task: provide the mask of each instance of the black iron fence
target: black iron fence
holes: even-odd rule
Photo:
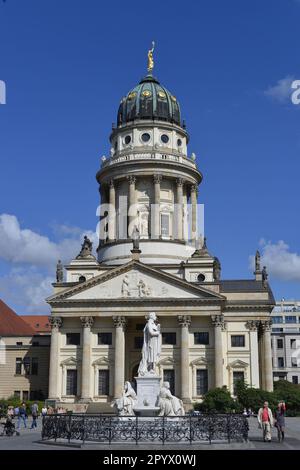
[[[246,417],[238,414],[203,414],[196,416],[166,417],[122,417],[94,414],[62,414],[50,415],[43,417],[42,440],[61,440],[65,442],[80,441],[95,441],[101,443],[143,443],[152,442],[164,444],[181,442],[192,443],[203,441],[229,441],[248,441],[248,421]]]

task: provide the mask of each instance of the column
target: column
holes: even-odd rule
[[[91,329],[94,321],[93,317],[86,316],[80,317],[82,324],[83,329],[82,340],[82,359],[81,382],[81,397],[80,401],[85,402],[91,401],[90,391],[91,387],[90,388],[91,366]]]
[[[177,239],[182,241],[183,237],[183,179],[179,177],[176,181],[177,185],[176,189],[176,193],[177,207],[176,205],[177,210],[177,214],[175,214],[177,222]]]
[[[189,355],[189,327],[191,323],[191,317],[186,315],[182,316],[178,316],[178,321],[180,325],[181,329],[181,352],[180,350],[181,358],[181,398],[184,403],[191,403],[190,386],[190,378]]]
[[[250,347],[250,386],[254,388],[259,388],[260,384],[259,375],[259,365],[258,342],[258,335],[257,331],[258,329],[258,325],[257,321],[251,320],[246,323],[246,327],[249,331]]]
[[[108,235],[106,232],[107,219],[107,215],[108,215],[106,210],[104,210],[104,206],[108,203],[107,202],[106,188],[102,183],[99,189],[101,201],[100,214],[100,221],[99,242],[99,246],[102,246],[106,241]]]
[[[197,237],[197,196],[198,190],[197,185],[192,185],[191,188],[191,195],[192,215],[192,226],[191,235],[192,241],[195,241]]]
[[[265,389],[268,391],[273,391],[273,381],[272,358],[271,335],[271,330],[272,322],[271,320],[261,321],[263,332],[263,343],[264,365],[264,369],[263,373],[265,378]]]
[[[58,391],[58,382],[59,384],[58,376],[59,362],[60,334],[59,330],[62,325],[62,319],[59,317],[50,316],[49,321],[51,328],[51,335],[50,358],[49,385],[49,391],[48,395],[49,399],[59,399],[61,394]]]
[[[129,196],[129,200],[128,204],[129,216],[128,220],[129,224],[128,229],[128,237],[131,238],[132,236],[132,232],[134,228],[134,224],[136,217],[135,209],[134,205],[136,204],[136,198],[135,191],[136,177],[134,176],[129,176],[127,177],[129,188],[128,192]]]
[[[109,210],[108,229],[109,241],[114,241],[116,238],[116,211],[115,190],[114,181],[115,180],[111,179],[109,185],[109,206],[110,204]]]
[[[154,183],[154,212],[151,216],[151,228],[152,238],[158,239],[160,236],[160,186],[162,178],[163,177],[159,174],[155,174],[153,177]]]
[[[215,387],[221,387],[224,385],[223,380],[224,382],[223,375],[223,366],[224,362],[223,355],[222,332],[226,329],[226,325],[224,319],[224,315],[216,315],[211,317],[212,322],[214,326],[215,350]]]
[[[115,352],[114,375],[114,398],[119,398],[122,396],[125,380],[125,331],[126,321],[125,317],[121,316],[117,316],[113,318],[115,329]]]

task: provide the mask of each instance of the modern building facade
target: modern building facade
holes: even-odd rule
[[[50,348],[50,324],[47,316],[19,316],[0,299],[0,398],[6,399],[12,396],[17,396],[21,401],[40,399],[45,399],[48,395],[49,364]]]
[[[287,380],[295,384],[300,384],[300,301],[288,301],[283,300],[277,302],[272,312],[272,341],[273,363],[273,371],[274,381],[282,379]]]
[[[52,330],[49,387],[49,397],[70,406],[75,403],[108,402],[122,394],[125,380],[134,381],[140,360],[145,318],[151,311],[155,311],[161,324],[162,338],[162,353],[156,370],[162,379],[170,382],[172,391],[188,406],[201,398],[208,389],[226,385],[233,394],[235,381],[242,378],[253,387],[262,387],[269,390],[273,388],[270,313],[274,305],[274,299],[265,275],[258,265],[252,280],[222,280],[220,261],[208,251],[205,239],[197,243],[197,194],[202,175],[196,164],[195,155],[188,153],[189,136],[182,118],[178,100],[154,77],[150,66],[146,76],[122,98],[117,117],[117,125],[113,125],[110,138],[111,148],[109,157],[102,157],[101,166],[97,174],[101,199],[99,242],[96,259],[92,253],[89,239],[85,240],[78,256],[65,267],[65,279],[58,273],[53,295],[47,299],[52,311],[50,319]]]

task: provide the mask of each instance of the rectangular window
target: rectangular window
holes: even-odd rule
[[[292,357],[291,360],[291,365],[292,367],[296,367],[298,366],[298,362],[296,357]]]
[[[169,232],[169,215],[167,214],[161,214],[161,235],[167,237],[168,237],[170,233]]]
[[[23,391],[22,394],[22,399],[23,401],[27,401],[29,398],[29,391]]]
[[[143,338],[142,336],[140,337],[135,337],[134,340],[134,348],[140,350],[142,349],[143,345]]]
[[[284,358],[282,357],[278,357],[278,367],[280,368],[284,367]]]
[[[66,390],[66,394],[69,395],[77,395],[77,370],[73,370],[69,369],[68,371],[67,369],[67,375]]]
[[[283,339],[277,339],[277,349],[283,349]]]
[[[20,400],[21,396],[21,392],[18,390],[16,391],[14,391],[14,397]]]
[[[17,347],[18,346],[22,346],[23,344],[23,342],[16,342]]]
[[[272,332],[274,333],[278,333],[283,332],[283,328],[272,328]]]
[[[80,345],[80,333],[67,333],[66,336],[66,344],[69,345]]]
[[[296,323],[296,316],[285,316],[285,323]]]
[[[195,332],[194,335],[194,344],[204,345],[208,345],[209,343],[209,333],[207,332]]]
[[[16,358],[15,370],[15,374],[17,375],[21,375],[22,373],[22,358]]]
[[[208,390],[208,373],[207,369],[197,369],[196,374],[196,391],[197,395],[201,395],[205,394]]]
[[[109,370],[101,370],[100,368],[99,372],[98,387],[98,395],[109,395]]]
[[[98,345],[112,345],[112,333],[110,332],[106,332],[108,333],[98,333]]]
[[[30,369],[31,361],[29,357],[25,357],[23,360],[24,373],[27,375],[30,375],[31,370]]]
[[[245,345],[245,336],[243,335],[232,335],[231,338],[231,346],[234,347],[244,347]]]
[[[162,335],[162,344],[167,345],[176,345],[176,333],[170,332],[163,332]]]
[[[33,347],[35,347],[39,346],[39,342],[37,341],[33,341],[32,344]]]
[[[272,319],[272,323],[274,324],[283,323],[283,317],[281,316],[273,316]]]
[[[169,382],[171,394],[174,395],[175,395],[175,371],[171,369],[165,369],[163,372],[163,381],[165,382]]]
[[[143,331],[143,330],[145,326],[144,324],[136,324],[136,330],[139,331]]]
[[[233,371],[233,392],[235,396],[236,394],[236,386],[237,382],[242,381],[244,381],[244,372],[242,371]]]
[[[31,374],[34,375],[38,375],[38,358],[33,357],[31,363]]]
[[[292,376],[292,383],[294,384],[298,384],[298,376]]]
[[[290,348],[292,349],[296,349],[296,339],[291,339],[290,342]]]

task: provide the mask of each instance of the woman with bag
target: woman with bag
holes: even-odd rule
[[[278,407],[275,413],[275,418],[276,420],[275,425],[277,429],[278,437],[278,441],[280,442],[284,440],[285,424],[285,413],[286,409],[285,404],[282,400],[278,403]]]

